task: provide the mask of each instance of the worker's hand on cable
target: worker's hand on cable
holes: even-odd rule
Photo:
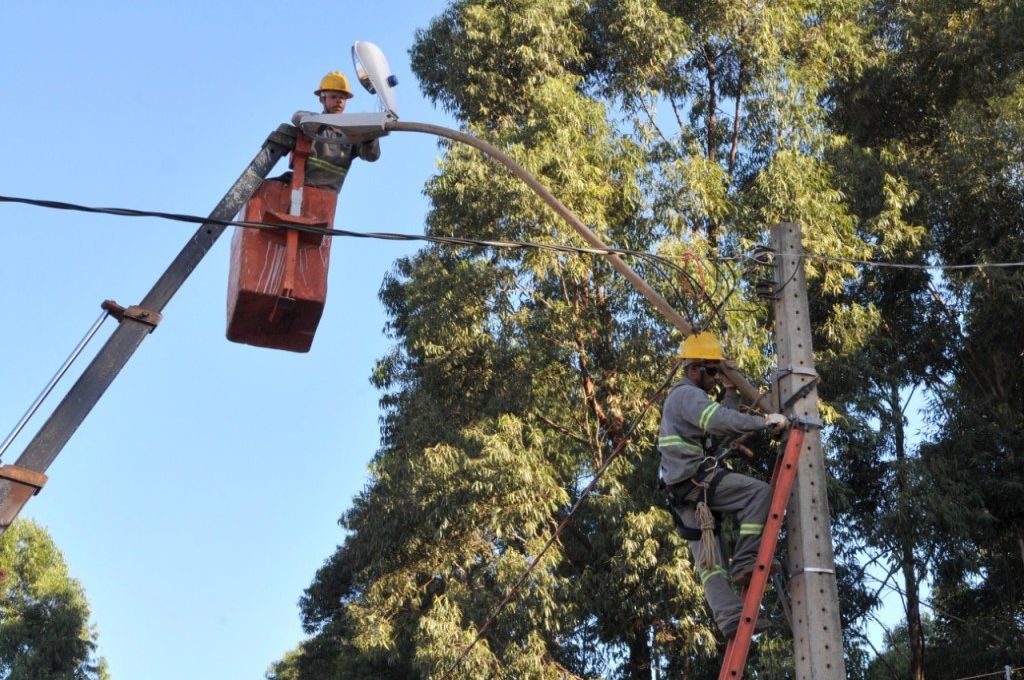
[[[765,415],[765,427],[773,429],[776,433],[781,431],[790,423],[784,415],[776,413],[772,413]]]

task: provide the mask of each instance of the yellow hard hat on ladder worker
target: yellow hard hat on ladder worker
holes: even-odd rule
[[[686,364],[694,360],[726,361],[720,342],[712,333],[705,331],[686,336],[680,348],[679,358],[686,360]]]

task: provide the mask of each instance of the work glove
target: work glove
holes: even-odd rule
[[[789,423],[788,419],[784,415],[776,413],[773,413],[765,415],[765,426],[771,428],[776,432],[782,431]]]

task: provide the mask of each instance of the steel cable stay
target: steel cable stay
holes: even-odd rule
[[[72,365],[99,330],[110,313],[105,307],[104,310],[62,364],[57,371],[12,430],[0,445],[0,459],[27,424]]]

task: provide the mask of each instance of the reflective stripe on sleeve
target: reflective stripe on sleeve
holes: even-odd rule
[[[675,446],[679,446],[699,454],[703,454],[703,448],[700,446],[684,439],[678,435],[670,435],[660,437],[658,438],[658,448],[665,448]]]
[[[341,166],[336,165],[313,156],[308,157],[308,163],[314,167],[344,177],[347,173],[348,169]]]
[[[709,420],[721,405],[717,402],[711,402],[702,412],[697,425],[706,432]]]
[[[764,528],[764,524],[756,523],[741,523],[739,529],[739,535],[744,536],[751,536],[762,535]]]

